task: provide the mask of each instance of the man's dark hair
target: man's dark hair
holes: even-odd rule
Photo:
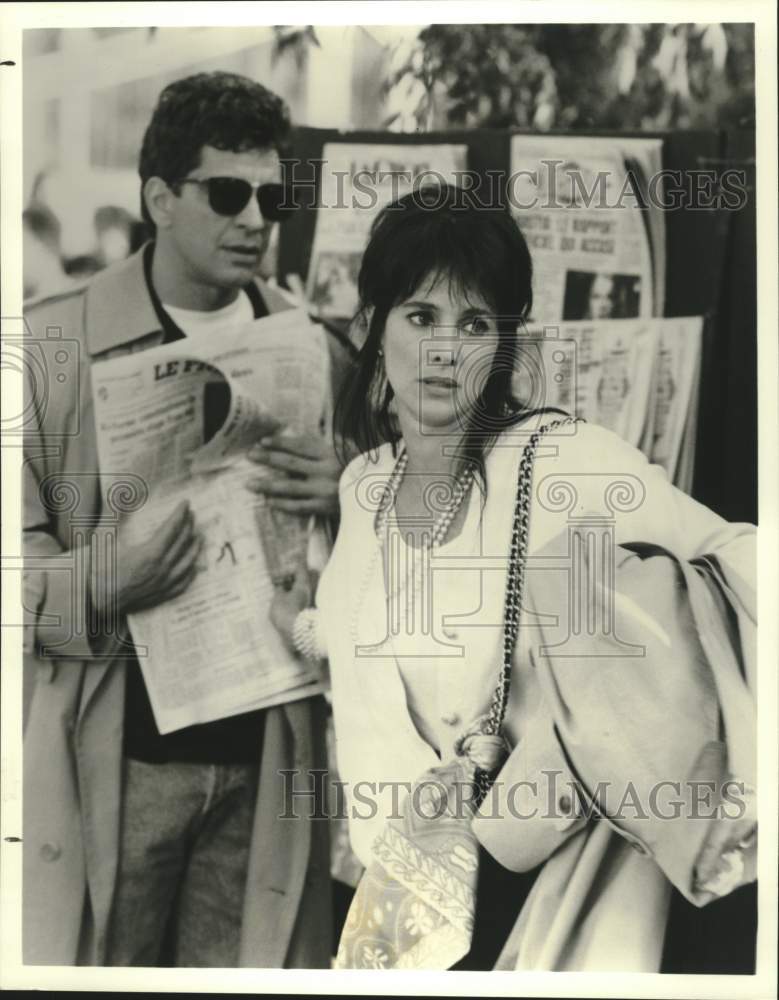
[[[199,164],[202,148],[207,145],[224,151],[239,152],[272,148],[285,155],[291,121],[284,101],[262,85],[244,76],[227,72],[197,73],[169,84],[162,92],[145,133],[140,155],[139,170],[142,187],[150,177],[158,176],[170,184],[185,177]],[[151,223],[150,216],[141,190],[141,211],[145,221]]]

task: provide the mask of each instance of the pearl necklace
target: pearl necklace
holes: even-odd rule
[[[375,533],[377,541],[372,558],[368,564],[363,582],[359,592],[360,598],[354,608],[350,630],[353,641],[357,643],[357,625],[364,595],[374,568],[376,560],[384,551],[389,530],[390,519],[394,511],[397,495],[408,464],[408,452],[404,450],[399,457],[387,485],[380,507],[375,526]],[[425,538],[419,550],[425,550],[428,556],[442,544],[456,515],[471,487],[474,479],[473,469],[468,468],[461,472],[454,484],[449,502],[439,514],[430,532],[429,539]],[[424,566],[429,564],[429,559],[424,559],[425,552],[421,551],[415,562],[413,578],[415,591],[419,589]],[[405,588],[401,585],[385,595],[387,602],[396,597]]]

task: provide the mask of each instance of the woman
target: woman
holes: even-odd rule
[[[737,657],[749,677],[753,528],[728,524],[671,486],[662,471],[610,432],[554,412],[525,411],[510,395],[521,342],[517,334],[531,308],[531,263],[525,240],[508,214],[476,207],[462,191],[447,187],[420,190],[385,208],[374,225],[358,279],[367,336],[337,415],[337,433],[361,453],[347,465],[340,483],[341,527],[312,609],[303,577],[274,600],[273,621],[302,654],[329,658],[339,772],[345,782],[352,847],[366,869],[342,937],[339,965],[367,967],[606,969],[659,970],[672,884],[697,907],[753,879],[754,823],[747,784],[754,772],[749,722],[750,698]],[[663,780],[689,805],[678,779],[712,780],[721,806],[724,780],[745,778],[736,820],[717,810],[697,825],[680,805],[668,819],[668,797],[657,794]],[[709,599],[698,592],[705,576],[708,593],[727,594],[741,632],[717,634],[725,615],[703,622]],[[595,808],[581,815],[572,801],[584,789]],[[719,713],[724,714],[728,748],[720,738]],[[516,642],[505,622],[517,619]],[[694,573],[688,561],[707,556]],[[704,630],[705,657],[696,636]]]

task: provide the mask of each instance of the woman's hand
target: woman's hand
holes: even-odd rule
[[[304,557],[300,558],[292,582],[286,586],[277,586],[275,592],[270,611],[270,620],[282,636],[290,649],[296,652],[292,639],[292,633],[295,621],[300,611],[312,606],[311,577]]]

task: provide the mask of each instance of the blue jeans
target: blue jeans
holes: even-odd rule
[[[217,765],[190,763],[151,764],[125,758],[124,787],[117,879],[108,941],[107,964],[113,966],[158,966],[165,941],[169,942],[171,963],[180,967],[235,967],[238,961],[242,913],[258,777],[258,765]]]

